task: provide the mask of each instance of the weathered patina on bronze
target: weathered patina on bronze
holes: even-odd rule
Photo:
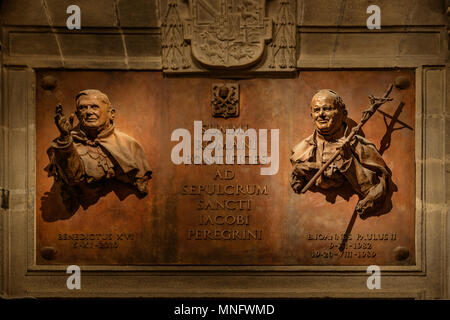
[[[80,205],[85,209],[97,202],[99,198],[114,190],[121,200],[133,192],[140,198],[148,194],[148,181],[151,177],[151,172],[143,150],[139,143],[131,137],[115,129],[114,123],[115,111],[107,95],[98,90],[89,89],[79,92],[76,96],[76,112],[68,117],[63,114],[61,104],[56,107],[55,123],[60,133],[59,137],[54,139],[48,152],[50,163],[46,168],[49,175],[54,177],[54,185],[52,189],[59,191],[68,213],[72,214],[76,212]],[[48,218],[57,220],[56,213],[48,212]],[[74,127],[75,113],[78,119],[78,125]]]

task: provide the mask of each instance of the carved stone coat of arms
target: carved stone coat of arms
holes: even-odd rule
[[[162,18],[162,66],[165,73],[211,72],[215,70],[227,72],[231,71],[235,76],[239,73],[276,72],[296,72],[296,27],[295,16],[296,0],[166,0],[166,8]]]
[[[224,68],[249,66],[257,62],[262,57],[266,41],[271,39],[272,31],[272,21],[265,16],[265,0],[191,0],[191,19],[186,26],[186,39],[191,41],[192,56],[201,64],[211,67],[220,67]]]

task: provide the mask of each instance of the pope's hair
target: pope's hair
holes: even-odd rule
[[[95,89],[85,89],[87,90],[83,90],[78,93],[75,98],[77,106],[78,106],[78,99],[82,96],[97,95],[100,97],[101,101],[108,105],[108,106],[111,110],[112,106],[112,105],[107,95],[99,90]]]
[[[326,93],[333,96],[333,103],[336,108],[343,110],[344,114],[347,115],[346,105],[345,104],[341,96],[336,92],[330,89],[320,89],[322,90],[318,90],[314,95],[313,98],[320,93]]]

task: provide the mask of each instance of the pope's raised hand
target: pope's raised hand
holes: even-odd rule
[[[61,137],[65,137],[69,135],[73,128],[74,116],[76,115],[72,114],[68,118],[63,114],[62,109],[62,105],[58,105],[56,106],[55,119],[55,123],[57,127],[60,132]]]

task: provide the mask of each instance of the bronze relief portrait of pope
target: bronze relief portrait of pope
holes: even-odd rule
[[[304,193],[308,190],[323,193],[328,201],[334,203],[337,195],[348,200],[350,196],[357,194],[359,198],[355,211],[362,219],[372,216],[378,216],[389,212],[392,208],[391,195],[398,189],[392,180],[392,174],[382,157],[373,143],[366,139],[362,131],[353,120],[347,117],[347,111],[343,100],[335,91],[327,89],[321,89],[313,96],[310,106],[312,120],[314,127],[314,133],[293,147],[290,158],[293,168],[290,178],[291,188],[297,193]],[[391,101],[387,98],[373,98],[373,105]],[[367,120],[376,110],[368,110],[363,113],[363,122]],[[324,172],[318,174],[319,170]]]
[[[54,119],[60,135],[53,140],[50,147],[47,151],[50,163],[45,169],[49,175],[54,177],[53,191],[58,192],[66,209],[69,214],[74,214],[81,205],[85,209],[97,202],[99,198],[113,191],[122,200],[131,194],[135,194],[140,199],[148,194],[148,182],[151,178],[152,173],[147,162],[143,148],[135,139],[116,129],[114,123],[116,112],[106,94],[98,90],[88,89],[80,92],[75,96],[76,109],[74,114],[64,115],[62,105],[57,105]],[[74,126],[75,116],[79,122]]]

